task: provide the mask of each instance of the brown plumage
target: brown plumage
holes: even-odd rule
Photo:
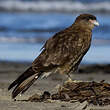
[[[20,93],[24,93],[34,82],[36,80],[41,76],[42,77],[47,76],[52,73],[58,73],[65,74],[69,75],[69,73],[74,72],[77,68],[83,57],[85,55],[89,48],[91,43],[92,31],[95,25],[98,25],[98,22],[96,21],[96,17],[90,14],[81,14],[81,15],[77,17],[74,23],[69,27],[55,34],[54,36],[47,40],[45,44],[42,49],[43,49],[40,55],[36,58],[32,64],[32,66],[28,69],[11,84],[8,89],[9,90],[15,86],[15,87],[12,93],[12,98],[14,98]]]

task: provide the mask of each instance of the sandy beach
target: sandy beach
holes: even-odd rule
[[[107,87],[108,91],[107,92],[98,90],[99,95],[95,94],[96,98],[93,98],[93,95],[87,97],[92,98],[97,102],[97,96],[99,101],[99,97],[100,93],[105,93],[105,99],[109,98],[108,102],[110,102],[110,97],[109,93],[110,89],[107,84],[110,83],[110,24],[110,0],[52,0],[0,0],[0,59],[0,110],[110,110],[110,105],[102,106],[90,104],[86,98],[83,102],[75,101],[71,102],[61,101],[60,99],[56,100],[51,100],[39,102],[32,102],[28,99],[35,94],[40,94],[40,96],[47,91],[52,95],[59,92],[59,86],[63,86],[67,79],[67,75],[53,74],[47,78],[43,79],[38,79],[22,96],[18,95],[15,102],[11,95],[13,90],[8,91],[8,88],[11,83],[30,66],[32,61],[40,54],[40,50],[47,39],[51,37],[56,33],[66,28],[71,25],[78,15],[82,13],[90,13],[96,16],[100,26],[93,30],[92,44],[90,49],[86,55],[83,59],[82,63],[85,63],[80,65],[79,70],[71,75],[73,81],[92,82],[97,81],[95,82],[106,81],[103,83],[106,83],[104,87]],[[83,92],[85,96],[88,90],[89,91],[87,87],[85,94],[84,90]],[[92,84],[92,86],[88,86],[93,88],[91,91],[94,92],[94,88]],[[73,86],[70,86],[73,91]],[[78,93],[77,96],[81,98]],[[103,88],[101,84],[101,90]],[[77,91],[75,87],[74,91]]]
[[[52,93],[56,92],[58,88],[57,88],[59,84],[61,85],[67,79],[65,75],[61,75],[55,74],[45,79],[40,79],[33,84],[31,88],[21,96],[17,96],[16,100],[21,100],[19,101],[15,101],[12,99],[11,98],[11,91],[8,91],[7,89],[10,83],[14,80],[25,70],[31,65],[31,63],[5,62],[1,62],[0,65],[0,110],[31,110],[29,109],[34,110],[81,110],[86,106],[84,105],[88,105],[85,109],[86,110],[110,110],[109,106],[102,107],[98,107],[91,105],[89,105],[85,102],[81,103],[77,102],[73,103],[61,101],[55,101],[50,103],[44,102],[26,102],[22,100],[26,100],[31,96],[37,93],[37,94],[41,94],[45,91],[48,91]],[[71,75],[73,79],[77,80],[88,81],[97,81],[106,80],[104,81],[110,83],[110,66],[109,64],[105,65],[106,64],[97,65],[93,64],[95,65],[81,65],[79,69],[79,72],[75,73],[72,75]]]

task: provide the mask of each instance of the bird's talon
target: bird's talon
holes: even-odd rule
[[[68,81],[67,79],[66,83],[70,83],[74,81],[70,78],[68,78]]]

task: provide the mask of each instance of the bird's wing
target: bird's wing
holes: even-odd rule
[[[73,30],[66,29],[66,30],[60,32],[56,34],[48,40],[47,41],[43,47],[44,48],[40,55],[35,59],[32,65],[33,69],[36,71],[48,71],[48,69],[52,69],[57,66],[62,65],[72,59],[74,62],[74,59],[78,57],[78,55],[79,55],[88,49],[88,47],[85,48],[84,46],[84,42],[81,38],[81,40],[79,39],[83,36],[80,36],[79,32],[75,32],[75,34]]]

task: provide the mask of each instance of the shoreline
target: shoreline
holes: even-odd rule
[[[88,63],[81,63],[79,66],[78,71],[77,71],[73,74],[81,74],[85,73],[86,74],[96,72],[101,73],[99,72],[104,73],[110,74],[110,64],[108,63],[109,64],[101,63],[103,64],[92,63],[94,64]],[[18,70],[24,70],[25,71],[30,65],[31,67],[32,62],[26,61],[0,61],[0,73],[1,75],[3,71],[12,70],[12,68],[14,72],[16,70],[20,71]]]

